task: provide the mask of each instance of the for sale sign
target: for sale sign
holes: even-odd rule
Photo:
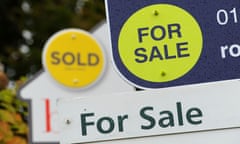
[[[238,91],[236,89],[240,83],[239,81],[232,80],[222,82],[193,85],[156,90],[152,90],[133,92],[120,93],[114,94],[97,95],[90,97],[84,97],[62,98],[57,103],[59,114],[61,134],[60,140],[61,144],[72,144],[92,143],[96,144],[101,143],[113,143],[117,144],[124,143],[129,143],[136,144],[145,142],[151,144],[160,143],[165,139],[164,143],[171,144],[179,144],[179,140],[186,140],[188,144],[194,143],[188,135],[181,135],[193,133],[201,137],[203,132],[215,133],[207,139],[203,138],[204,142],[200,140],[203,143],[213,143],[217,141],[226,141],[230,137],[224,134],[220,136],[218,131],[226,131],[230,129],[239,129],[232,133],[232,141],[226,142],[231,144],[238,141],[240,137],[233,137],[239,134],[240,122],[240,115],[238,111],[239,103]],[[218,140],[212,138],[218,135]],[[170,134],[173,139],[168,138]],[[211,89],[209,92],[205,89]]]
[[[130,0],[132,1],[120,0],[116,1],[112,0],[106,0],[108,17],[111,36],[113,58],[116,66],[121,75],[132,84],[142,88],[157,88],[182,85],[218,81],[232,79],[236,79],[240,77],[240,64],[238,60],[240,56],[240,45],[239,41],[240,37],[240,2],[235,0],[225,1],[209,1],[199,0],[190,2],[182,0],[177,1],[165,0],[152,0],[148,1],[140,0]]]

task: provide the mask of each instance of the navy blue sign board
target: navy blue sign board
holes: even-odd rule
[[[183,85],[219,81],[233,79],[238,79],[240,76],[240,14],[240,1],[236,0],[224,0],[212,1],[202,0],[190,1],[180,0],[176,1],[168,0],[106,0],[107,18],[109,23],[112,47],[113,59],[116,67],[122,76],[131,83],[141,88],[158,88]],[[143,67],[139,66],[143,70],[148,68],[143,63],[156,61],[171,60],[171,58],[185,58],[192,56],[188,52],[188,42],[177,45],[176,53],[169,57],[171,50],[166,46],[161,49],[152,45],[147,48],[140,45],[139,47],[131,48],[131,43],[137,40],[139,44],[149,37],[160,43],[164,34],[169,35],[168,38],[177,37],[182,38],[184,35],[185,28],[176,21],[163,26],[161,24],[150,27],[147,26],[143,27],[148,19],[137,19],[139,15],[144,14],[144,9],[154,6],[161,6],[161,5],[173,7],[173,11],[176,7],[176,12],[180,9],[187,13],[185,17],[191,17],[198,25],[200,29],[202,38],[199,47],[201,47],[201,51],[198,58],[193,66],[185,73],[173,79],[158,81],[151,80],[151,76],[146,78],[140,74],[139,75],[129,68],[130,67],[135,64],[126,64],[123,56],[121,56],[121,49],[129,50],[130,51],[125,53],[132,53],[133,57],[128,57],[128,61],[133,61],[137,64],[143,64]],[[123,43],[129,43],[129,47],[125,44],[121,44],[121,37],[128,36],[123,32],[124,27],[129,28],[127,24],[131,22],[143,23],[142,27],[132,26],[133,30],[133,34],[125,39],[129,41],[124,40]],[[157,9],[153,11],[153,15],[161,17],[161,14],[165,12]],[[176,63],[176,69],[171,71],[182,71]],[[161,76],[163,77],[169,73],[162,71]],[[174,13],[171,9],[169,9],[169,13]],[[158,33],[153,31],[153,29],[157,30],[158,27]],[[157,74],[159,69],[156,66],[156,72]],[[195,32],[195,29],[189,31]],[[194,39],[194,35],[190,36]],[[160,35],[160,30],[163,30]],[[168,16],[167,13],[163,14]],[[137,37],[135,39],[131,37]],[[174,14],[178,15],[179,13]]]

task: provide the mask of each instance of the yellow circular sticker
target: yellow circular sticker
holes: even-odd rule
[[[151,82],[168,82],[180,78],[191,70],[197,62],[201,54],[203,42],[202,33],[199,25],[192,15],[183,9],[173,5],[167,4],[155,4],[143,8],[135,12],[124,24],[120,32],[118,44],[120,58],[127,69],[138,78]]]
[[[59,83],[67,87],[72,88],[83,88],[87,87],[97,81],[101,76],[105,67],[105,56],[103,51],[99,43],[89,33],[82,30],[72,29],[69,29],[58,32],[49,39],[44,48],[43,59],[43,63],[45,68],[52,78],[56,80]]]

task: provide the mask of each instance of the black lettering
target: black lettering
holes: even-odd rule
[[[179,43],[175,44],[177,45],[177,54],[179,58],[185,57],[189,57],[191,55],[188,53],[186,53],[184,54],[181,52],[186,51],[189,49],[186,47],[181,47],[184,46],[188,45],[188,42],[181,42],[183,43]]]
[[[173,59],[177,57],[174,55],[170,56],[168,51],[168,47],[165,43],[164,48],[165,59]]]
[[[176,33],[178,38],[181,38],[182,36],[181,31],[180,33],[180,28],[181,28],[180,24],[176,24],[178,23],[174,24],[169,24],[168,26],[168,30],[169,38],[172,39],[173,38],[173,34]]]
[[[148,36],[148,33],[142,33],[142,31],[145,31],[149,29],[150,28],[147,27],[143,28],[139,28],[138,31],[138,40],[141,44],[143,42],[143,38],[141,37],[145,36]]]
[[[151,30],[151,37],[155,40],[159,41],[163,39],[166,35],[166,32],[163,26],[157,25],[158,26],[154,26]],[[160,34],[157,38],[156,33],[156,31],[155,33],[156,29],[159,29],[161,32],[161,36]]]
[[[146,56],[148,55],[143,54],[147,51],[146,50],[145,48],[137,48],[135,51],[135,55],[139,57],[140,58],[135,58],[135,61],[139,63],[143,63],[146,62],[148,57]]]
[[[158,59],[163,60],[163,58],[160,52],[161,51],[159,51],[157,46],[153,46],[152,49],[149,61],[151,61],[149,62],[153,61],[154,58],[160,58]]]

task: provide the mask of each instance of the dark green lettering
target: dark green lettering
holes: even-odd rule
[[[112,132],[114,128],[114,122],[112,118],[108,117],[104,117],[100,118],[97,122],[97,128],[99,132],[104,134]],[[109,128],[108,129],[104,129],[102,126],[104,121],[108,123],[109,124]]]
[[[118,122],[119,132],[123,132],[124,131],[123,122],[125,119],[128,119],[128,115],[123,115],[125,116],[118,116]]]
[[[81,127],[82,132],[82,136],[86,136],[87,134],[87,126],[90,125],[94,125],[94,122],[88,122],[86,121],[86,117],[89,117],[94,116],[94,113],[84,113],[86,114],[82,114],[80,115],[81,121],[81,125],[82,129]]]
[[[153,111],[153,107],[148,106],[150,107],[145,107],[140,110],[140,115],[141,117],[149,122],[149,125],[141,125],[141,129],[147,130],[145,129],[151,129],[155,126],[156,122],[154,118],[151,116],[147,114],[146,115],[146,111]]]
[[[174,125],[174,118],[173,114],[169,111],[162,111],[161,113],[160,111],[160,116],[163,115],[167,115],[164,117],[160,118],[159,122],[159,126],[163,128],[169,127],[169,126],[173,127]]]
[[[201,118],[203,116],[202,111],[198,108],[192,108],[188,110],[186,115],[188,122],[195,125],[203,123],[202,122],[202,120],[201,119],[197,120],[192,119],[195,118]]]
[[[182,106],[181,102],[178,102],[176,103],[177,107],[178,121],[178,123],[181,127],[183,124],[183,119],[182,110]]]

